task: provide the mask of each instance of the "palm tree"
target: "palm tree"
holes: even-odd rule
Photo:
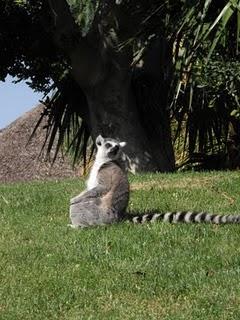
[[[239,53],[240,1],[201,1],[202,9],[195,7],[188,7],[183,17],[182,24],[177,26],[178,30],[175,40],[176,44],[175,55],[175,74],[171,108],[174,118],[177,122],[175,133],[175,139],[181,142],[181,147],[185,160],[196,161],[206,159],[208,168],[231,167],[239,166],[240,153],[236,151],[240,142],[240,127],[238,119],[239,109],[240,70]],[[235,154],[233,159],[233,148]],[[226,163],[226,153],[228,158]]]

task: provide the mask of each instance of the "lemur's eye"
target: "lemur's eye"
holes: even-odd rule
[[[112,147],[112,144],[108,143],[107,144],[106,142],[105,147],[109,149],[110,148]]]

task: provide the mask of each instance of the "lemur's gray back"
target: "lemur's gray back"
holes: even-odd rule
[[[129,197],[129,185],[126,171],[122,160],[121,145],[118,141],[111,139],[110,143],[108,139],[99,138],[98,136],[97,142],[101,143],[98,147],[98,151],[96,157],[90,176],[88,183],[88,189],[70,201],[70,218],[72,223],[71,227],[82,227],[114,223],[122,219],[127,208]]]

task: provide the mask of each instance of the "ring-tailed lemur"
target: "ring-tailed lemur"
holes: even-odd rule
[[[70,218],[72,223],[71,225],[73,228],[114,223],[124,218],[125,211],[127,207],[129,198],[129,185],[123,157],[122,148],[127,144],[124,142],[120,142],[114,139],[106,138],[105,140],[100,134],[96,140],[97,151],[95,160],[88,179],[86,190],[70,200]]]
[[[96,225],[110,224],[122,220],[129,220],[136,223],[154,222],[160,220],[176,223],[177,222],[207,222],[216,224],[233,223],[240,223],[240,215],[222,215],[188,211],[177,212],[155,213],[146,214],[142,216],[129,217],[126,213],[129,197],[129,184],[122,149],[127,143],[109,138],[104,138],[100,135],[96,140],[97,151],[95,161],[91,170],[89,178],[87,182],[87,189],[75,197],[70,200],[70,216],[71,222],[70,226],[74,228],[91,226]]]

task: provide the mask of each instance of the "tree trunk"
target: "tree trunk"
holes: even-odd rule
[[[134,95],[132,90],[130,73],[116,69],[109,74],[103,81],[94,86],[90,87],[84,89],[87,99],[89,107],[89,112],[93,138],[95,139],[98,134],[102,134],[105,137],[119,138],[122,141],[126,141],[127,145],[125,149],[129,162],[129,167],[132,172],[149,171],[157,172],[155,171],[168,172],[174,170],[174,156],[172,150],[172,145],[170,133],[169,118],[165,117],[162,121],[157,123],[160,129],[156,131],[160,133],[157,139],[155,133],[154,128],[152,128],[152,134],[148,135],[141,122]]]
[[[227,141],[227,167],[230,169],[239,169],[240,167],[240,120],[234,117],[230,117],[229,124],[229,129]]]
[[[129,79],[120,79],[117,75],[91,88],[88,88],[85,92],[88,100],[90,117],[93,138],[95,139],[98,134],[101,134],[105,137],[117,138],[127,142],[126,153],[129,160],[129,167],[133,172],[146,170],[155,171],[158,169],[150,150],[149,150],[144,132],[139,123],[138,115],[130,88]]]

